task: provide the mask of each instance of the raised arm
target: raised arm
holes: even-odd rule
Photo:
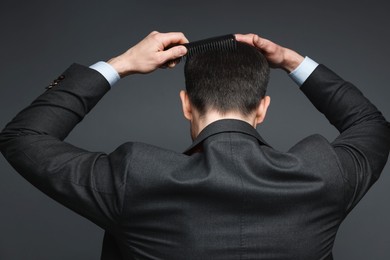
[[[337,128],[340,134],[332,143],[340,165],[344,179],[347,183],[348,202],[346,213],[350,211],[379,177],[387,161],[390,148],[390,125],[374,105],[352,84],[346,81],[324,66],[320,65],[312,70],[302,82],[301,89],[317,109],[326,116],[330,123]],[[263,53],[272,67],[282,69],[289,73],[294,73],[304,60],[302,56],[294,51],[276,44],[254,34],[237,34],[236,39],[256,47]]]
[[[49,89],[18,114],[5,128],[0,134],[0,150],[12,166],[26,179],[49,196],[108,230],[114,226],[115,221],[121,210],[121,204],[124,191],[125,173],[118,170],[127,168],[121,164],[124,160],[115,159],[125,155],[120,147],[110,155],[102,153],[95,153],[87,151],[62,141],[69,133],[97,103],[110,88],[109,82],[96,70],[80,65],[74,64],[52,83]],[[170,67],[174,67],[175,63],[170,61],[184,55],[187,51],[183,46],[179,46],[165,50],[167,46],[188,42],[182,33],[163,33],[151,32],[146,38],[123,54],[108,61],[121,77],[135,73],[149,73],[166,64]]]

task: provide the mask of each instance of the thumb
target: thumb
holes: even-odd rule
[[[253,40],[253,42],[254,46],[255,46],[260,49],[264,48],[262,39],[257,35],[254,35]]]
[[[183,56],[187,53],[187,48],[183,46],[176,46],[169,49],[159,53],[160,57],[160,59],[162,62],[162,63],[179,58]]]
[[[253,41],[254,45],[264,53],[269,54],[273,54],[277,52],[280,48],[280,46],[269,40],[261,37],[257,35],[253,38]]]

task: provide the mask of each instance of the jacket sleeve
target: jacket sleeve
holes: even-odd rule
[[[105,229],[112,229],[121,207],[121,199],[123,192],[124,177],[115,170],[122,164],[115,160],[122,151],[118,150],[109,156],[103,153],[90,152],[76,147],[63,141],[69,133],[97,103],[110,88],[108,83],[104,77],[96,71],[80,65],[73,64],[50,86],[54,86],[36,99],[33,103],[19,113],[5,128],[0,134],[0,150],[8,161],[22,176],[39,189],[57,201],[76,212],[91,220],[98,225]]]
[[[340,134],[332,143],[339,162],[343,177],[349,190],[349,198],[347,198],[346,213],[348,213],[359,201],[373,184],[379,177],[386,163],[390,148],[390,125],[374,105],[352,84],[344,80],[323,65],[319,65],[302,86],[301,89],[317,109],[324,114],[331,124],[337,128]]]

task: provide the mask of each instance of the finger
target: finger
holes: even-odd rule
[[[165,69],[167,68],[171,68],[175,67],[179,62],[180,64],[181,58],[177,58],[179,59],[171,60],[170,60],[161,65],[159,68]]]
[[[265,52],[272,52],[272,50],[274,50],[277,45],[269,40],[259,37],[261,36],[255,35],[253,38],[253,44],[262,51]]]
[[[254,44],[253,39],[255,35],[253,34],[235,34],[235,37],[237,41],[241,42],[254,46]]]
[[[187,53],[187,49],[183,46],[176,46],[164,51],[158,53],[160,60],[160,64],[163,64],[167,62],[168,61],[175,60],[183,56]]]
[[[180,59],[174,59],[176,60],[172,60],[168,62],[168,67],[170,68],[174,68],[179,62],[180,64]]]
[[[160,37],[160,39],[164,47],[164,48],[170,46],[175,45],[188,43],[189,42],[187,38],[185,37],[183,33],[179,32],[172,32],[170,33],[164,33],[159,35]]]
[[[273,45],[277,45],[272,42],[255,34],[245,34],[247,35],[240,34],[236,34],[235,36],[237,41],[243,42],[253,46],[259,49],[264,52],[267,52],[271,50]]]
[[[254,35],[253,40],[254,45],[260,49],[266,49],[267,45],[267,44],[269,41],[267,43],[267,40],[262,38],[257,35]]]
[[[160,33],[157,31],[152,31],[148,36],[154,35]]]

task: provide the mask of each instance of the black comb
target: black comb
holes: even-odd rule
[[[191,42],[183,45],[187,48],[188,52],[185,56],[188,58],[190,58],[194,55],[205,52],[210,51],[232,51],[236,49],[236,40],[234,35],[233,34],[229,34],[227,35],[219,36]]]
[[[187,54],[180,58],[173,60],[169,61],[162,66],[167,67],[171,63],[177,63],[181,62],[185,58],[190,58],[194,55],[205,52],[210,51],[231,51],[235,50],[237,46],[235,37],[232,33],[227,35],[219,36],[205,39],[191,42],[182,45],[187,48]],[[169,46],[169,47],[165,49],[168,49],[174,46]]]

